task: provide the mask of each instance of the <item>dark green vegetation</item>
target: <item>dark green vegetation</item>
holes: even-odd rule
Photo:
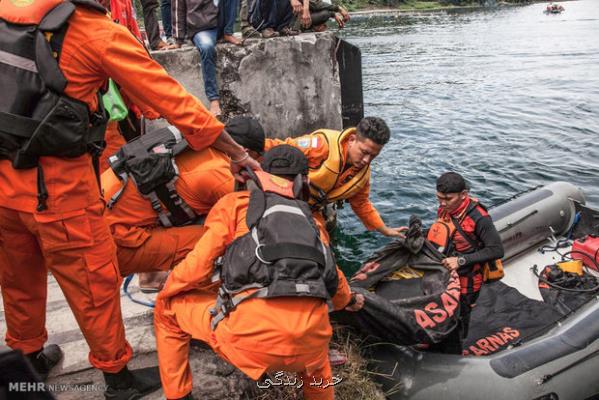
[[[331,0],[335,4],[343,5],[350,11],[358,11],[376,9],[397,9],[403,11],[419,11],[434,10],[457,7],[476,7],[480,6],[484,3],[489,1],[497,3],[525,4],[535,2],[534,0]],[[134,5],[139,26],[143,28],[143,11],[139,0],[133,0]],[[158,12],[158,18],[161,12]]]
[[[478,7],[489,1],[481,0],[337,0],[333,3],[343,5],[351,11],[387,8],[392,9],[396,9],[404,11],[421,11],[459,7]],[[494,3],[529,3],[532,1],[524,0],[501,0]]]

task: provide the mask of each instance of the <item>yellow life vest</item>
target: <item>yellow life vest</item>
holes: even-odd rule
[[[342,132],[334,130],[323,129],[313,132],[324,138],[328,145],[328,157],[318,168],[310,168],[309,174],[310,184],[310,206],[323,207],[327,204],[350,198],[366,186],[370,178],[370,166],[368,165],[357,172],[356,175],[340,186],[336,187],[344,166],[344,159],[342,153],[343,149],[341,143],[350,135],[356,132],[355,128],[349,128]]]

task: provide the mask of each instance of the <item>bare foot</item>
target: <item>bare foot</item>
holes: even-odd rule
[[[210,100],[209,111],[216,117],[220,116],[222,113],[219,103],[219,100],[212,100],[211,102]]]
[[[224,41],[238,46],[242,45],[242,42],[234,36],[225,34],[223,37]]]
[[[340,29],[344,27],[345,23],[345,22],[342,15],[339,13],[335,13],[334,17]]]
[[[322,25],[316,25],[312,27],[312,30],[315,32],[323,32],[327,30],[327,26],[324,24],[320,24]]]
[[[348,12],[344,7],[340,6],[339,7],[339,13],[342,15],[344,22],[348,22],[350,20],[350,16]]]
[[[157,51],[164,50],[168,50],[177,49],[181,47],[181,44],[173,43],[174,44],[169,44],[161,40],[154,50],[159,50]]]
[[[163,50],[164,50],[168,49],[169,45],[167,43],[162,40],[160,40],[157,44],[152,50],[158,51]]]
[[[170,271],[156,271],[154,272],[147,272],[139,273],[139,286],[141,291],[145,293],[154,293],[160,291],[163,287],[168,277]]]

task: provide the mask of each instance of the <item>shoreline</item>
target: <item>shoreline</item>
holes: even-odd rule
[[[542,3],[548,3],[548,0],[530,0],[530,1],[518,3],[507,2],[499,1],[496,6],[469,5],[463,6],[446,6],[423,9],[413,8],[409,9],[395,8],[371,8],[367,7],[358,9],[354,11],[349,11],[349,13],[352,18],[356,18],[385,16],[408,15],[422,15],[446,12],[460,12],[481,10],[524,6]],[[577,1],[575,0],[560,0],[559,3],[566,2]]]

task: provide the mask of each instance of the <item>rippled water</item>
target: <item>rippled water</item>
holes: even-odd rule
[[[490,204],[534,186],[560,180],[572,182],[584,190],[588,204],[599,207],[599,0],[563,2],[566,11],[558,15],[543,15],[544,4],[451,14],[442,13],[425,15],[354,20],[342,35],[362,50],[365,114],[384,117],[392,131],[392,139],[373,165],[372,199],[389,226],[405,225],[410,214],[416,214],[429,223],[436,213],[434,182],[437,176],[449,169],[460,172],[470,181],[473,193],[485,203]],[[369,254],[389,240],[378,234],[367,232],[348,206],[340,211],[336,243],[340,262],[347,272],[354,270]]]

